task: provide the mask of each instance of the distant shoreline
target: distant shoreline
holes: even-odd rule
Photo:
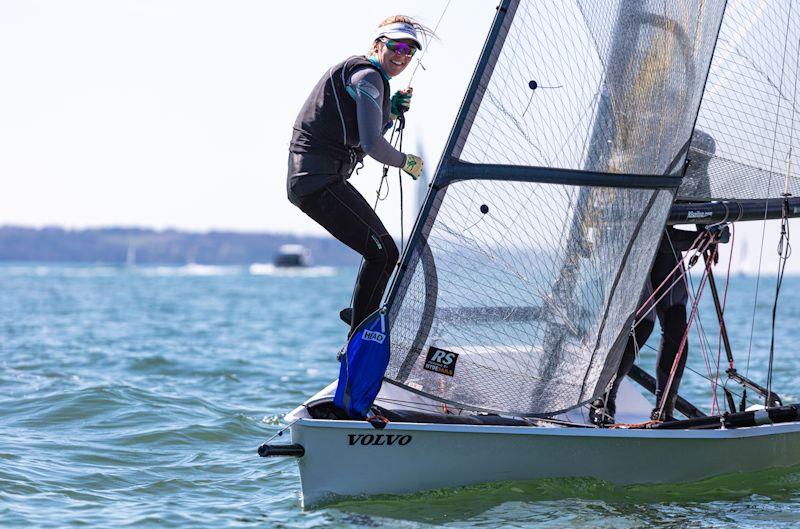
[[[312,264],[323,266],[345,266],[358,264],[360,256],[330,236],[303,236],[275,233],[248,233],[219,231],[197,232],[120,227],[84,229],[68,229],[57,227],[36,228],[16,226],[0,226],[0,262],[84,263],[153,265],[166,264],[248,265],[255,263],[271,263],[282,244],[301,244],[309,250]]]

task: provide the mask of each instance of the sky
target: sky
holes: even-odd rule
[[[435,40],[426,51],[413,78],[414,96],[404,143],[406,151],[422,154],[430,173],[435,168],[496,9],[494,0],[456,0],[447,6],[447,0],[359,1],[171,0],[0,0],[0,225],[87,227],[111,226],[320,234],[325,232],[287,201],[285,189],[287,148],[294,119],[311,88],[330,65],[368,49],[375,26],[385,17],[399,13],[411,15],[434,27],[444,12]],[[738,227],[734,260],[739,271],[756,272],[763,224],[744,223]],[[399,191],[393,170],[388,197],[377,209],[390,231],[399,236]],[[382,168],[370,161],[352,181],[372,203]],[[765,231],[765,268],[773,267],[777,230],[773,222]],[[407,211],[419,189],[406,177],[403,188]],[[407,86],[414,66],[392,82],[393,90]]]
[[[368,49],[375,26],[385,17],[398,12],[414,15],[434,27],[447,2],[437,0],[385,2],[303,0],[299,2],[174,0],[39,0],[13,1],[0,1],[0,151],[0,225],[88,227],[122,225],[199,230],[273,231],[303,233],[324,233],[285,199],[286,161],[292,124],[309,91],[329,66]],[[408,150],[424,150],[430,168],[435,167],[494,13],[493,1],[459,0],[450,4],[438,32],[442,40],[433,44],[414,80],[415,93],[404,142]],[[382,169],[370,163],[353,181],[372,202]],[[390,200],[380,210],[389,224],[398,225],[397,190],[390,189]],[[411,68],[393,82],[393,90],[406,86]],[[413,182],[407,181],[404,192],[414,194]]]

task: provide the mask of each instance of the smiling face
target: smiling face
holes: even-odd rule
[[[374,54],[377,59],[388,76],[393,78],[401,74],[411,61],[411,55],[407,55],[400,52],[389,49],[384,41],[380,41],[375,44],[375,48]],[[410,47],[415,47],[414,41],[409,39],[402,39],[395,42],[403,43]]]

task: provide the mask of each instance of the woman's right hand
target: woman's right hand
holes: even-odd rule
[[[395,92],[391,99],[391,108],[390,112],[392,119],[395,119],[406,112],[410,109],[410,104],[413,93],[413,90],[410,86],[409,88]]]
[[[418,156],[411,154],[406,154],[405,162],[402,170],[407,173],[415,180],[419,178],[422,172],[423,166],[423,160]]]

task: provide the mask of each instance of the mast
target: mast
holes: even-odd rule
[[[599,92],[599,102],[585,159],[585,170],[615,173],[621,166],[641,168],[653,158],[653,154],[643,149],[639,150],[629,149],[628,144],[635,144],[634,136],[641,127],[636,121],[642,119],[638,112],[637,92],[648,90],[649,78],[636,77],[636,62],[641,60],[640,51],[635,44],[640,39],[654,39],[652,30],[657,29],[668,34],[673,41],[672,52],[683,58],[683,73],[687,86],[695,86],[696,73],[691,58],[691,45],[681,22],[670,18],[664,14],[649,12],[647,0],[636,0],[618,4],[606,74]],[[574,295],[573,285],[580,261],[589,258],[593,250],[588,233],[595,231],[602,222],[592,205],[597,190],[590,188],[581,190],[573,216],[567,244],[566,259],[553,289],[553,298],[568,299]],[[685,141],[663,165],[652,169],[653,173],[680,178],[683,172],[690,136],[688,132]],[[693,93],[680,92],[671,96],[671,109],[680,116],[675,121],[696,119],[697,107],[691,104]],[[558,350],[566,336],[566,326],[552,324],[546,348]],[[615,373],[623,350],[617,350],[615,355],[607,360],[599,384],[606,385]],[[542,375],[549,378],[558,367],[560,359],[554,355]],[[624,252],[618,264],[618,277],[622,272],[628,255]],[[630,317],[623,328],[629,329],[634,319]],[[654,245],[651,260],[656,254]],[[585,335],[586,328],[578,332]],[[609,303],[614,293],[608,295]],[[591,391],[597,388],[584,388]],[[642,216],[640,223],[647,217]]]

